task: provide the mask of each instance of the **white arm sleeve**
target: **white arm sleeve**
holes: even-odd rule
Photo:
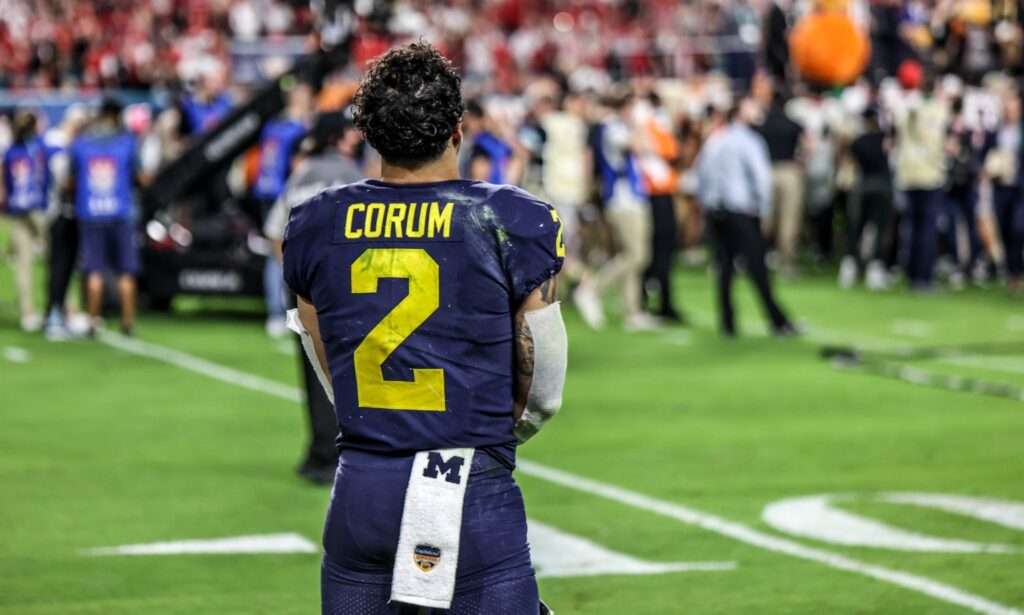
[[[534,346],[534,367],[533,376],[524,411],[515,428],[515,434],[520,443],[525,442],[536,434],[559,410],[561,405],[567,366],[567,336],[560,310],[560,304],[556,302],[542,309],[528,312],[524,314]]]
[[[292,309],[287,311],[287,322],[288,328],[300,336],[301,344],[308,360],[312,366],[320,383],[324,389],[327,397],[332,405],[334,405],[334,399],[333,388],[329,376],[325,373],[317,355],[312,337],[304,326],[299,317],[297,309]]]

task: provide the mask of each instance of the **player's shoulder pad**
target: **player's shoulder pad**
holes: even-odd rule
[[[312,236],[319,232],[330,232],[332,220],[331,215],[333,209],[332,204],[337,203],[339,199],[339,193],[344,187],[324,190],[292,207],[284,236],[285,241],[303,236]]]
[[[560,224],[553,207],[525,190],[514,186],[504,185],[497,188],[488,203],[493,210],[502,230],[512,236],[525,238],[542,237],[557,232]]]

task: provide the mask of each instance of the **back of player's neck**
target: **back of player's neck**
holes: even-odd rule
[[[454,180],[459,178],[457,158],[452,151],[447,151],[437,159],[424,164],[413,167],[393,164],[383,160],[381,166],[381,180],[390,183],[428,183]]]

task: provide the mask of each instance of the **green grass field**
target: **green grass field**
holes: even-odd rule
[[[729,562],[734,569],[541,579],[542,594],[560,615],[642,613],[1018,613],[1024,610],[1024,525],[1024,509],[1005,504],[1002,522],[879,500],[883,492],[918,492],[994,498],[1024,504],[1024,401],[917,385],[856,370],[839,370],[817,356],[820,346],[837,342],[895,356],[909,349],[961,349],[906,359],[918,369],[1024,387],[1024,305],[995,290],[926,296],[837,291],[831,279],[810,278],[781,285],[781,298],[809,331],[801,340],[771,340],[745,286],[741,297],[744,337],[729,343],[716,336],[709,279],[690,271],[679,278],[680,301],[693,319],[692,327],[647,334],[587,331],[569,309],[570,368],[564,412],[542,435],[519,450],[525,462],[518,474],[531,519],[610,552],[648,562]],[[292,532],[317,543],[329,491],[301,483],[293,473],[305,437],[301,409],[286,397],[298,378],[290,343],[267,340],[257,315],[213,312],[194,300],[172,317],[144,316],[137,330],[144,347],[102,341],[56,344],[16,331],[8,270],[0,270],[0,613],[12,615],[166,613],[310,614],[318,612],[318,554],[223,554],[94,557],[83,550],[123,544]],[[857,546],[783,532],[764,521],[764,507],[781,500],[817,494],[843,494],[832,506],[873,525],[929,538],[1002,544],[1002,553],[912,551],[890,546]],[[230,381],[243,373],[257,377],[249,388]],[[283,395],[256,389],[280,382]]]

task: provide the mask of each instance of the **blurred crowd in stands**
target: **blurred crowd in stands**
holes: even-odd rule
[[[591,326],[604,327],[603,294],[620,293],[624,327],[638,331],[685,320],[684,306],[675,305],[672,270],[681,262],[706,263],[707,209],[721,204],[701,203],[699,162],[708,138],[732,124],[749,125],[759,136],[771,182],[766,207],[754,210],[772,269],[785,277],[838,266],[838,284],[886,291],[902,282],[919,291],[1003,283],[1015,294],[1024,290],[1024,139],[1021,134],[1022,10],[1021,0],[885,0],[851,3],[845,10],[869,33],[873,56],[863,78],[842,89],[803,82],[789,58],[786,33],[813,5],[801,2],[630,0],[452,0],[445,2],[401,0],[388,4],[362,3],[352,65],[334,76],[319,97],[299,87],[276,128],[266,128],[261,145],[239,163],[214,198],[250,200],[257,219],[273,208],[319,110],[343,107],[364,64],[393,44],[419,38],[432,42],[464,71],[465,119],[464,176],[520,185],[552,202],[564,223],[569,256],[566,267],[582,312]],[[0,0],[0,76],[5,87],[62,89],[171,88],[180,93],[153,115],[130,107],[123,117],[139,138],[141,167],[151,174],[179,154],[195,134],[206,131],[249,94],[232,83],[230,43],[310,34],[314,21],[307,2],[278,0]],[[61,123],[38,130],[54,148],[66,147],[85,120],[86,111],[72,105]],[[0,117],[0,148],[14,140],[15,112]],[[373,153],[368,147],[348,148],[345,153],[373,173]],[[270,296],[270,333],[283,333],[280,303]],[[279,297],[279,274],[268,259],[267,286]]]

